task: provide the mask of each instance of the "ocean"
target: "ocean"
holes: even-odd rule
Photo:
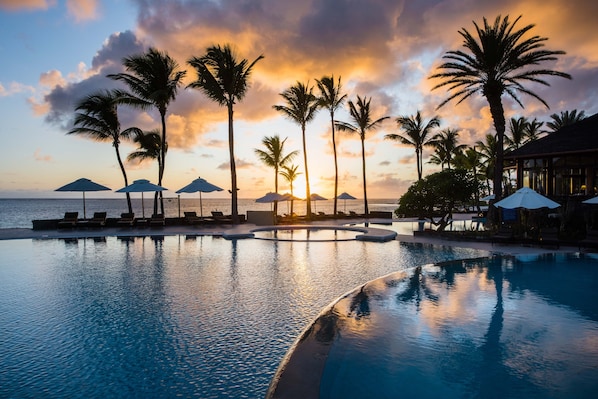
[[[32,220],[61,219],[65,212],[78,211],[79,217],[83,218],[83,199],[39,199],[35,199],[0,199],[0,228],[32,228]],[[107,212],[107,217],[118,218],[122,212],[127,212],[127,204],[125,199],[98,199],[88,198],[85,202],[86,214],[87,218],[91,218],[95,212]],[[174,217],[183,216],[185,211],[195,211],[200,215],[200,203],[199,198],[183,198],[173,197],[164,199],[165,217]],[[231,214],[231,198],[213,199],[202,199],[204,216],[209,216],[211,211],[221,211],[225,214]],[[238,199],[238,214],[244,214],[249,210],[272,210],[272,205],[268,203],[256,203],[254,199]],[[396,199],[368,199],[369,211],[393,211],[398,207]],[[133,211],[139,218],[144,210],[146,218],[153,214],[153,197],[144,199],[143,210],[140,198],[132,198]],[[363,213],[363,200],[338,200],[337,207],[338,211]],[[322,201],[312,201],[312,212],[321,212],[332,214],[334,200],[324,200]],[[306,203],[302,201],[294,201],[293,211],[299,215],[304,215],[306,211]],[[290,212],[290,202],[283,202],[278,204],[278,211],[280,215]]]

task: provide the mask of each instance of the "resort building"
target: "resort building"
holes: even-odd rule
[[[555,132],[527,144],[515,150],[505,154],[505,162],[516,167],[517,187],[529,187],[562,203],[573,198],[584,199],[598,195],[598,113],[574,124],[566,126]]]

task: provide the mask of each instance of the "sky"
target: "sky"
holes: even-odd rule
[[[583,0],[403,0],[312,0],[296,1],[262,0],[0,0],[0,141],[0,198],[42,198],[79,197],[79,193],[58,193],[53,190],[83,176],[115,190],[125,186],[112,145],[67,133],[71,127],[76,102],[95,92],[120,86],[105,75],[123,71],[122,59],[154,47],[169,54],[188,74],[167,114],[168,151],[163,185],[167,197],[199,176],[226,190],[205,197],[225,197],[230,186],[227,112],[197,90],[184,88],[197,77],[186,60],[204,55],[208,46],[230,44],[239,59],[264,58],[255,64],[246,97],[235,106],[235,154],[240,198],[257,198],[274,189],[274,170],[261,164],[254,152],[264,137],[279,134],[288,150],[301,152],[294,162],[303,171],[301,129],[272,108],[284,104],[279,94],[298,81],[311,84],[328,74],[340,79],[349,100],[356,101],[357,95],[370,97],[373,117],[390,116],[376,131],[369,132],[365,141],[368,198],[398,199],[417,178],[414,149],[383,138],[387,134],[401,134],[395,118],[413,115],[419,110],[425,118],[441,117],[441,128],[459,128],[461,143],[472,144],[494,131],[486,101],[481,96],[436,108],[448,95],[444,89],[431,90],[436,81],[429,79],[447,51],[462,49],[461,28],[475,32],[474,21],[481,25],[484,17],[493,22],[498,15],[521,16],[518,27],[535,24],[530,33],[548,38],[545,49],[567,52],[545,67],[571,74],[572,80],[548,76],[549,87],[527,85],[549,104],[550,110],[531,97],[521,96],[525,109],[505,98],[505,118],[524,116],[548,122],[551,114],[576,109],[592,115],[598,112],[598,36],[595,26],[598,2]],[[334,193],[334,164],[329,113],[322,109],[307,127],[307,151],[311,190],[330,199]],[[337,132],[339,190],[363,199],[361,152],[359,136]],[[118,108],[122,129],[135,126],[145,130],[159,129],[159,115],[153,110],[143,112],[122,106]],[[126,163],[129,182],[141,178],[157,183],[157,163]],[[440,169],[429,162],[430,149],[424,153],[424,176]],[[293,183],[296,196],[305,193],[304,173]],[[101,192],[88,194],[89,198],[120,198],[123,194]],[[133,143],[123,142],[120,149],[124,157],[136,149]],[[335,116],[337,120],[351,122],[345,105]],[[288,183],[279,179],[279,192],[289,191]]]

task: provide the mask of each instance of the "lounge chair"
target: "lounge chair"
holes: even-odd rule
[[[579,242],[579,247],[580,251],[583,249],[589,249],[587,248],[596,249],[598,248],[598,230],[588,230],[585,238]]]
[[[64,218],[58,221],[58,228],[73,228],[77,226],[78,220],[78,212],[65,212]]]
[[[129,227],[133,226],[135,219],[135,214],[133,213],[121,213],[121,217],[117,221],[117,226],[128,227]]]
[[[492,237],[492,246],[496,243],[508,243],[513,241],[514,235],[513,230],[507,227],[501,227]]]
[[[93,218],[88,221],[87,221],[86,225],[90,227],[104,227],[106,223],[106,219],[107,213],[105,212],[95,212]]]
[[[212,216],[213,220],[217,222],[218,223],[232,223],[232,219],[231,218],[224,215],[223,212],[219,211],[211,211]]]
[[[165,219],[164,214],[153,214],[149,222],[150,227],[161,227],[165,225]]]
[[[540,235],[539,239],[540,243],[540,246],[544,247],[545,245],[550,246],[556,246],[556,248],[560,248],[560,242],[558,236],[558,228],[544,228],[540,230]]]
[[[349,211],[349,215],[352,217],[359,217],[359,216],[356,212],[352,211]]]
[[[337,211],[337,216],[343,218],[348,216],[347,214],[342,211]]]
[[[201,223],[202,219],[198,216],[197,216],[196,212],[192,211],[188,212],[184,212],[184,222],[189,225],[193,225]]]

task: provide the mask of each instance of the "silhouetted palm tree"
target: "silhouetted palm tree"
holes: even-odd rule
[[[509,128],[510,136],[505,135],[505,142],[508,150],[513,150],[517,149],[526,143],[528,139],[527,136],[527,126],[528,122],[525,117],[521,117],[517,118],[510,118],[509,123]]]
[[[265,165],[273,168],[275,173],[274,186],[276,194],[278,192],[278,181],[279,169],[293,160],[298,153],[298,151],[293,151],[287,154],[284,153],[284,145],[287,139],[281,140],[278,134],[270,137],[265,137],[262,139],[262,143],[267,150],[255,149],[254,152]],[[274,204],[274,214],[277,215],[277,201]]]
[[[463,27],[458,33],[464,38],[463,46],[469,51],[448,51],[442,58],[450,60],[437,67],[442,71],[431,76],[443,80],[432,89],[447,87],[451,95],[440,104],[439,108],[455,98],[460,103],[471,96],[478,93],[484,96],[488,102],[497,134],[496,165],[493,181],[496,201],[502,197],[502,173],[505,125],[505,119],[502,97],[505,93],[523,107],[516,93],[523,93],[537,99],[548,108],[548,104],[536,94],[525,87],[523,83],[531,82],[549,86],[542,76],[558,76],[571,79],[570,75],[562,72],[545,69],[535,69],[541,62],[557,60],[557,55],[566,54],[562,51],[541,50],[547,38],[537,36],[525,37],[534,26],[530,24],[519,30],[514,29],[521,16],[511,23],[506,15],[503,20],[499,15],[493,25],[489,25],[487,19],[483,19],[484,25],[482,30],[474,23],[479,41]]]
[[[480,186],[479,182],[485,180],[485,175],[479,172],[483,169],[481,153],[477,151],[475,147],[469,147],[463,151],[459,151],[455,156],[453,162],[457,169],[464,169],[468,171],[474,179],[476,186],[476,190],[474,194],[475,198],[475,203],[478,204],[478,212],[479,210]]]
[[[304,161],[304,167],[306,182],[306,219],[311,220],[311,206],[309,177],[307,157],[306,134],[305,136],[307,122],[312,121],[318,109],[318,99],[313,93],[313,87],[309,87],[309,83],[305,84],[299,82],[279,94],[285,99],[286,105],[274,105],[273,108],[282,113],[288,118],[300,125],[302,133],[302,137]]]
[[[293,187],[293,183],[301,172],[298,172],[297,170],[299,166],[294,164],[292,165],[286,165],[282,166],[280,174],[289,183],[290,187],[290,193],[292,197],[294,194]],[[293,204],[294,202],[292,198],[291,201],[290,214],[293,215]]]
[[[373,130],[379,126],[383,121],[389,118],[388,116],[381,117],[374,121],[372,121],[372,117],[370,111],[370,105],[371,99],[362,98],[357,94],[357,106],[351,101],[348,102],[349,108],[349,112],[354,124],[347,122],[338,121],[335,124],[339,129],[359,134],[361,142],[362,158],[362,171],[363,181],[364,203],[364,214],[368,215],[369,211],[367,197],[366,172],[365,151],[365,144],[366,132]]]
[[[459,133],[457,129],[448,128],[441,131],[433,137],[429,144],[435,148],[436,156],[437,160],[440,164],[443,170],[445,163],[450,171],[453,156],[466,148],[466,144],[458,144],[458,137]]]
[[[158,185],[162,185],[162,179],[164,174],[167,143],[166,114],[170,103],[176,99],[177,92],[187,71],[180,71],[178,63],[167,54],[151,47],[146,53],[123,58],[123,64],[129,73],[122,73],[106,75],[112,79],[122,81],[127,85],[131,93],[119,92],[119,102],[143,109],[154,107],[159,111],[161,121],[162,143],[161,163],[158,178]],[[158,193],[156,193],[154,205],[154,213],[157,213],[157,201]],[[161,200],[161,213],[164,214],[164,207],[163,200]],[[159,198],[163,199],[161,191]]]
[[[581,111],[579,112],[575,109],[571,111],[563,111],[559,114],[554,113],[550,115],[552,121],[547,122],[546,125],[551,130],[546,132],[548,133],[555,132],[563,127],[577,122],[581,120],[585,119],[585,111]]]
[[[187,62],[195,68],[198,76],[197,80],[187,86],[198,89],[221,106],[226,106],[228,111],[228,130],[231,183],[232,202],[231,206],[233,223],[239,223],[238,206],[237,180],[234,150],[234,141],[233,118],[234,104],[243,99],[247,92],[249,85],[249,77],[255,64],[264,57],[260,55],[251,64],[247,59],[237,60],[229,44],[222,47],[218,45],[208,48],[206,54],[201,57],[193,57]]]
[[[525,129],[527,138],[528,138],[527,142],[530,142],[538,139],[539,135],[543,133],[541,129],[545,122],[541,122],[536,119],[538,118],[534,118],[533,120],[527,122]]]
[[[138,132],[135,136],[133,140],[137,145],[138,149],[129,154],[127,158],[130,161],[136,161],[141,162],[147,160],[156,160],[158,164],[158,171],[160,171],[162,161],[161,157],[162,151],[162,142],[159,130],[156,129],[148,132]],[[164,152],[165,154],[167,151],[167,147]]]
[[[484,142],[480,140],[475,143],[475,147],[477,147],[481,157],[482,168],[481,171],[484,175],[487,181],[488,186],[489,188],[489,181],[492,181],[494,177],[494,173],[496,166],[496,159],[497,143],[496,136],[491,134],[486,134]],[[501,181],[503,177],[501,172]]]
[[[339,77],[335,86],[334,76],[325,76],[316,82],[321,94],[318,100],[320,107],[325,108],[329,111],[331,119],[332,142],[334,159],[335,173],[334,196],[333,214],[336,215],[337,211],[338,181],[338,167],[336,146],[335,133],[335,120],[334,116],[335,112],[342,104],[346,98],[346,94],[341,95],[341,78]]]
[[[418,110],[416,116],[402,116],[396,119],[396,121],[401,129],[405,132],[404,136],[396,134],[389,134],[385,135],[385,139],[388,139],[398,141],[403,144],[413,146],[415,149],[417,166],[418,180],[422,180],[422,165],[423,147],[431,141],[431,136],[432,129],[440,126],[440,119],[436,116],[432,117],[429,121],[425,122],[422,118],[420,111]]]
[[[115,150],[118,163],[126,186],[128,185],[127,175],[120,154],[120,147],[121,139],[128,139],[134,134],[140,131],[138,128],[133,127],[121,131],[120,123],[118,117],[116,95],[115,91],[101,91],[88,96],[79,102],[75,107],[76,112],[74,120],[74,127],[66,134],[75,134],[86,135],[97,141],[110,141]],[[132,214],[132,206],[129,193],[126,193],[128,211]]]

